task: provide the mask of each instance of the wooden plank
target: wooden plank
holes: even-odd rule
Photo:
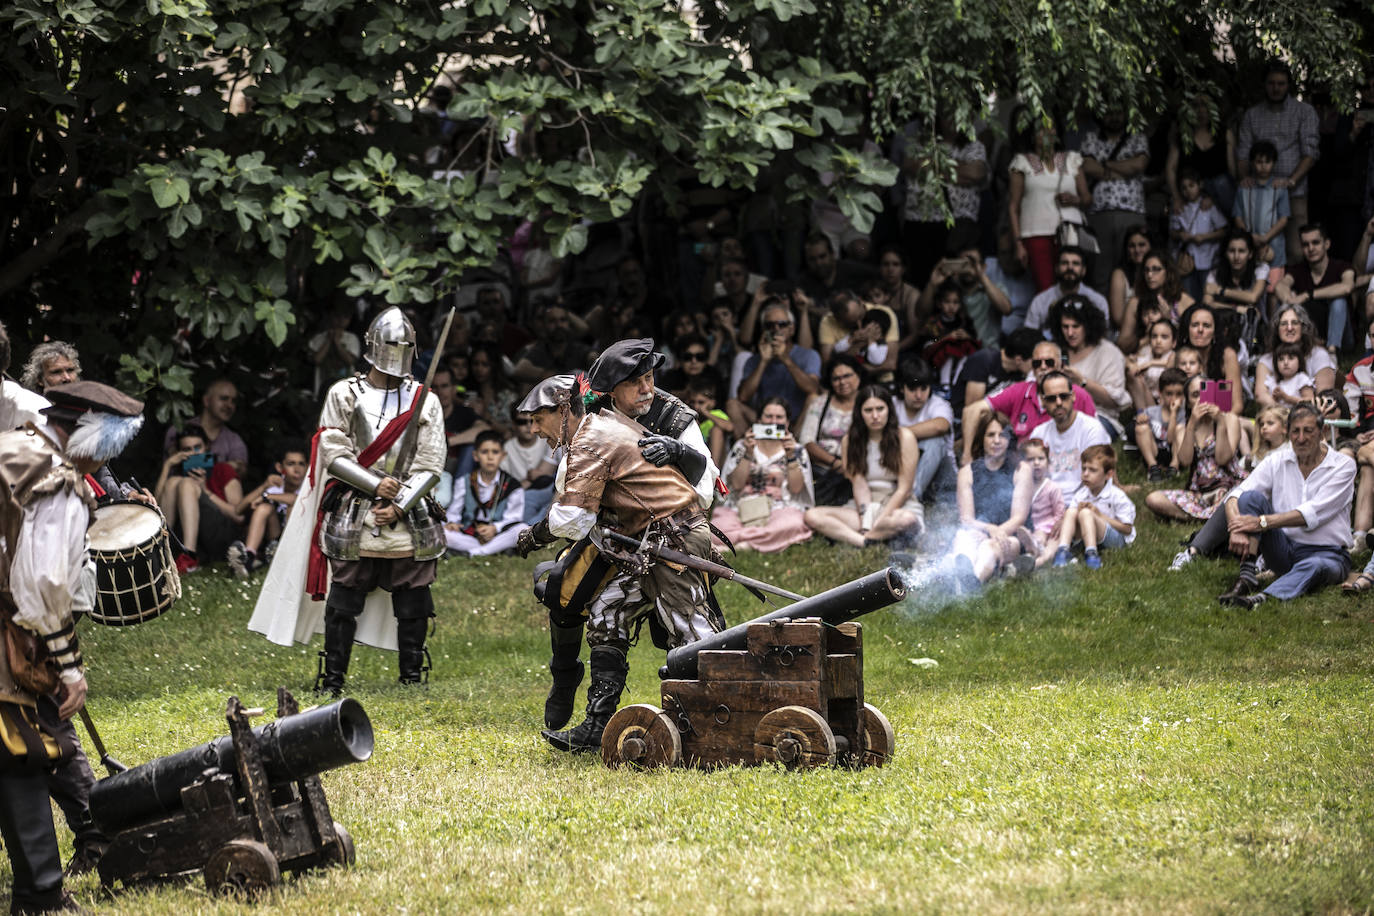
[[[767,713],[782,706],[796,705],[814,709],[824,717],[826,712],[819,682],[722,681],[709,683],[691,680],[662,682],[662,707],[680,727],[679,714],[685,711],[691,724],[691,729],[682,729],[683,760],[692,766],[710,766],[754,763],[753,736],[759,720]]]
[[[861,678],[857,656],[832,654],[827,657],[823,685],[826,696],[832,698],[851,698],[858,697],[861,701]]]
[[[821,653],[808,649],[796,649],[787,654],[754,655],[742,650],[709,650],[698,653],[698,678],[703,682],[758,680],[800,681],[815,681],[821,676]]]

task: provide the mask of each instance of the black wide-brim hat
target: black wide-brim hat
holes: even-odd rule
[[[591,390],[603,393],[610,392],[616,385],[655,370],[664,362],[664,355],[654,352],[654,340],[649,338],[620,340],[607,347],[592,364],[587,373],[587,380]]]

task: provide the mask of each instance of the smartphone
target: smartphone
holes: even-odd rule
[[[786,427],[781,424],[754,423],[752,427],[752,434],[755,439],[774,440],[782,440],[787,432]]]
[[[1223,413],[1230,412],[1232,408],[1232,385],[1231,381],[1213,380],[1204,380],[1201,385],[1199,396],[1199,403],[1208,403],[1215,404]]]
[[[880,503],[873,502],[867,505],[861,519],[861,527],[865,530],[870,530],[876,522],[877,517],[882,507]]]
[[[946,273],[953,273],[962,271],[968,268],[969,264],[967,258],[944,258],[941,262],[941,266]]]
[[[193,470],[209,470],[215,463],[215,456],[207,452],[202,452],[191,455],[183,460],[181,467],[184,473],[188,473]]]

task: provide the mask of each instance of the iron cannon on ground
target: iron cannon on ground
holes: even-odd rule
[[[661,672],[661,706],[635,703],[614,714],[603,733],[602,758],[606,766],[711,766],[776,762],[793,769],[827,765],[882,766],[894,752],[895,734],[884,714],[863,700],[862,626],[853,618],[900,602],[906,590],[895,568],[887,568],[669,652]]]
[[[318,773],[370,758],[374,743],[370,721],[359,703],[347,698],[301,713],[290,692],[279,687],[277,720],[253,730],[249,719],[263,711],[246,709],[235,696],[228,700],[226,714],[230,735],[114,774],[96,783],[90,798],[91,817],[112,839],[98,866],[102,886],[111,887],[118,881],[126,886],[202,873],[211,892],[256,894],[280,883],[282,870],[299,871],[326,865],[352,865],[355,855],[351,835],[332,818]]]

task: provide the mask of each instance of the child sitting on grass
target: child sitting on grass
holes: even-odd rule
[[[1135,508],[1130,499],[1112,480],[1116,465],[1116,454],[1111,445],[1092,445],[1083,451],[1081,457],[1081,485],[1073,495],[1062,524],[1058,547],[1053,562],[1054,567],[1068,566],[1071,548],[1082,542],[1085,551],[1084,562],[1088,569],[1101,569],[1100,550],[1123,548],[1135,540]]]
[[[1057,534],[1065,513],[1062,490],[1050,477],[1049,451],[1046,443],[1037,438],[1029,438],[1022,441],[1018,448],[1022,461],[1032,468],[1032,493],[1029,526],[1036,549],[1035,567],[1041,567],[1052,560],[1057,544]]]
[[[1160,376],[1160,402],[1140,412],[1136,420],[1136,443],[1147,470],[1147,479],[1152,482],[1175,476],[1179,470],[1179,462],[1173,447],[1178,431],[1187,422],[1186,400],[1187,376],[1178,368],[1167,368]]]
[[[491,556],[513,548],[520,532],[529,526],[522,523],[525,492],[514,478],[499,468],[505,455],[501,434],[495,430],[485,430],[477,435],[474,445],[475,470],[455,480],[453,498],[448,507],[445,537],[449,550],[459,555],[472,556]]]
[[[236,511],[242,514],[251,510],[244,539],[234,541],[228,548],[227,561],[232,573],[239,578],[247,578],[257,567],[269,565],[308,468],[308,452],[303,448],[295,446],[285,449],[280,460],[273,465],[275,473],[268,475],[264,482],[240,501]]]

